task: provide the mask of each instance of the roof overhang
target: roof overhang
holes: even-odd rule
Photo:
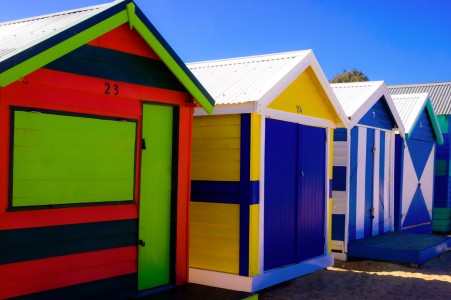
[[[322,70],[312,50],[306,50],[307,54],[293,67],[287,72],[258,99],[241,103],[225,104],[216,104],[214,114],[229,114],[258,113],[273,118],[302,123],[313,126],[331,127],[331,128],[348,126],[348,122],[346,115]],[[310,66],[314,72],[340,121],[336,122],[307,116],[280,111],[268,108],[268,105],[275,99],[294,81]],[[197,116],[204,115],[206,113],[196,108],[194,115]]]
[[[160,34],[139,8],[130,0],[115,1],[93,16],[78,20],[69,26],[48,35],[22,49],[18,49],[0,61],[0,87],[4,87],[70,52],[119,26],[128,22],[131,28],[135,29],[166,65],[192,96],[203,108],[207,113],[212,113],[215,103],[213,99]]]
[[[444,142],[442,134],[437,117],[432,106],[432,104],[429,98],[426,93],[426,95],[425,100],[419,113],[418,113],[416,118],[412,127],[412,129],[415,128],[418,123],[421,116],[421,113],[425,108],[430,118],[431,123],[437,140],[438,145],[442,145]],[[411,132],[406,132],[405,136],[407,140],[408,138],[409,140]]]
[[[385,84],[382,81],[377,88],[368,98],[350,117],[349,128],[351,128],[358,124],[361,119],[373,106],[377,101],[383,97],[387,104],[398,127],[397,130],[404,138],[405,134],[405,129],[403,123],[395,106],[388,90]]]

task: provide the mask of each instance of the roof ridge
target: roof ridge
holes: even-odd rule
[[[221,59],[210,60],[193,62],[187,63],[189,68],[196,68],[196,65],[207,64],[215,64],[216,66],[229,65],[239,64],[246,63],[251,63],[257,61],[266,61],[293,58],[312,51],[310,48],[305,50],[301,50],[286,52],[273,53],[256,55],[236,57]]]
[[[46,14],[25,18],[7,21],[3,22],[0,22],[0,26],[4,26],[8,25],[17,24],[30,21],[43,19],[61,15],[76,13],[84,11],[99,9],[104,7],[111,6],[114,4],[121,2],[126,0],[115,0],[102,4],[94,5],[85,7],[68,10],[55,12],[53,13]]]
[[[388,87],[393,88],[401,87],[418,86],[430,86],[447,85],[451,85],[451,81],[445,81],[441,82],[437,82],[421,83],[400,84],[394,85],[388,85]]]

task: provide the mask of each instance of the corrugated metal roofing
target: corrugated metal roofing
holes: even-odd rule
[[[66,11],[30,18],[0,23],[0,61],[4,60],[23,50],[28,48],[72,26],[81,22],[116,4],[121,1],[117,1],[111,3],[74,10]]]
[[[352,117],[357,110],[378,90],[384,83],[383,81],[367,81],[365,82],[361,82],[339,83],[331,84],[331,86],[338,99],[344,110],[348,118]]]
[[[250,102],[258,100],[309,54],[312,50],[299,51],[265,55],[220,60],[191,63],[187,64],[188,67],[215,100],[217,104],[233,104]]]
[[[392,95],[392,99],[399,114],[404,125],[406,133],[411,133],[416,120],[418,118],[421,111],[423,109],[428,98],[428,93],[418,93],[416,94],[412,94]]]
[[[396,85],[388,86],[389,91],[393,95],[400,94],[423,93],[428,93],[434,110],[437,115],[451,115],[451,82],[440,82],[436,83],[412,84],[400,85]]]

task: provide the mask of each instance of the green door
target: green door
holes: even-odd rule
[[[144,104],[143,109],[142,134],[145,144],[142,151],[141,164],[140,198],[139,211],[138,279],[138,291],[169,284],[171,272],[171,227],[171,194],[172,170],[173,106]]]

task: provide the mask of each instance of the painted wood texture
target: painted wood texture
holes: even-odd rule
[[[326,157],[326,138],[325,129],[268,119],[266,123],[265,164],[265,212],[264,269],[269,270],[295,263],[324,254],[325,236],[325,203],[326,199],[325,188],[325,178],[328,168],[325,163]]]
[[[171,265],[174,258],[170,256],[174,246],[171,240],[171,224],[173,223],[171,210],[173,206],[172,182],[173,146],[173,108],[169,106],[147,104],[143,105],[143,121],[142,137],[146,142],[146,149],[143,149],[141,159],[141,173],[139,217],[139,236],[140,244],[138,255],[138,290],[142,290],[163,285],[169,284],[172,271]]]
[[[79,116],[71,116],[32,110],[33,111],[13,111],[14,129],[13,133],[12,202],[12,207],[56,205],[61,204],[92,203],[120,201],[132,201],[134,197],[134,174],[136,134],[136,121],[114,120],[87,115]]]
[[[311,67],[308,67],[305,71],[286,88],[273,102],[268,105],[268,108],[275,109],[287,112],[298,114],[339,122],[339,118],[316,75]]]
[[[199,202],[191,202],[190,227],[190,267],[235,274],[239,274],[239,244],[240,222],[240,206],[236,204],[204,203]]]
[[[393,134],[376,129],[355,126],[351,131],[350,147],[349,188],[349,228],[344,230],[349,230],[349,241],[363,238],[384,233],[389,230],[390,213],[389,209],[390,205],[390,185],[391,169],[390,165],[394,163],[393,157],[390,151]],[[342,222],[336,219],[340,227]],[[343,195],[336,191],[338,197]],[[339,210],[337,206],[337,216]]]
[[[359,124],[366,125],[374,127],[388,130],[392,130],[392,128],[396,127],[396,123],[394,119],[391,111],[384,97],[383,97],[377,101],[364,115],[359,121]]]
[[[2,299],[30,294],[59,288],[123,275],[136,273],[136,247],[125,247],[121,248],[59,256],[44,259],[32,260],[10,264],[0,265],[0,274],[9,274],[6,276],[0,276],[0,298]]]
[[[431,118],[426,108],[421,112],[421,113],[413,129],[409,135],[409,138],[412,139],[434,142],[436,141],[435,133],[432,124],[430,117]]]
[[[397,233],[392,232],[350,242],[348,248],[348,255],[352,257],[381,260],[409,263],[419,265],[434,257],[435,257],[449,250],[451,246],[451,238],[445,236],[426,234],[419,234]]]
[[[174,158],[176,174],[172,188],[177,196],[176,229],[176,247],[171,255],[175,255],[175,284],[187,283],[188,271],[188,223],[190,184],[191,132],[193,105],[189,93],[122,82],[46,69],[40,69],[1,89],[0,114],[0,136],[8,137],[12,128],[11,106],[63,112],[69,114],[79,114],[137,120],[135,151],[136,160],[133,169],[133,175],[136,179],[133,186],[132,197],[137,200],[135,204],[112,205],[108,203],[97,206],[68,207],[8,212],[9,170],[5,168],[0,169],[0,236],[21,230],[30,230],[43,241],[24,247],[19,245],[17,249],[30,247],[37,251],[16,251],[9,256],[12,260],[0,264],[0,273],[7,274],[26,273],[26,281],[20,279],[13,284],[9,282],[2,285],[1,298],[39,292],[32,296],[48,298],[64,298],[64,295],[75,293],[89,297],[105,296],[129,298],[136,296],[137,286],[137,233],[141,155],[142,101],[155,102],[178,106],[179,113],[176,118],[177,130],[180,134],[178,140],[174,141],[178,148],[173,151],[179,155]],[[10,158],[10,145],[7,138],[4,143],[0,143],[0,164],[8,167]],[[119,222],[120,226],[108,226],[107,231],[89,227],[93,223],[109,223]],[[105,94],[105,85],[106,81],[113,87],[116,83],[119,88],[119,95]],[[122,222],[132,222],[134,229],[129,232]],[[102,258],[111,259],[106,265],[102,265]],[[109,47],[108,43],[100,43],[99,47]],[[132,249],[122,252],[114,252],[124,248]],[[71,228],[61,233],[58,228]],[[35,270],[45,270],[45,276]],[[133,48],[133,40],[126,47]],[[74,242],[83,234],[81,242]],[[122,50],[119,45],[114,51]],[[83,235],[93,235],[92,239]],[[67,270],[62,266],[69,266]]]
[[[215,116],[195,117],[193,124],[193,140],[192,175],[192,180],[225,181],[240,181],[240,126],[241,122],[240,115],[213,115]]]
[[[333,154],[333,159],[331,163],[333,164],[332,191],[332,220],[331,218],[332,226],[332,240],[345,241],[345,216],[347,212],[348,204],[348,193],[347,184],[349,179],[347,175],[348,152],[347,129],[343,128],[334,129]]]

